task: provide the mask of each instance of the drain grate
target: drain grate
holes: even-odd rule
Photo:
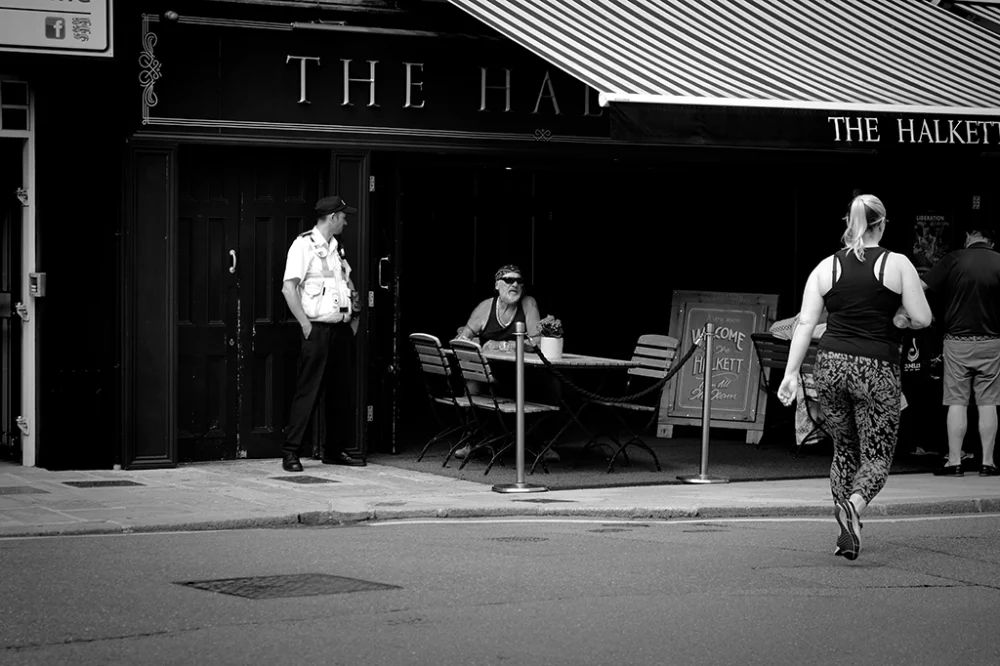
[[[520,502],[524,502],[544,504],[551,503],[573,503],[576,501],[570,500],[557,499],[541,498],[532,498],[528,499],[516,499],[511,501]]]
[[[300,484],[311,484],[334,483],[339,483],[336,480],[319,477],[304,475],[295,475],[297,476],[272,477],[272,479],[290,482]]]
[[[67,481],[62,483],[67,485],[79,488],[117,487],[143,486],[144,484],[126,480],[98,480],[96,481]]]
[[[603,527],[597,529],[589,530],[587,531],[594,533],[607,533],[628,532],[632,530],[632,528],[628,527],[621,528],[617,527]]]
[[[398,586],[369,581],[325,574],[306,573],[301,574],[261,576],[182,582],[176,583],[179,585],[221,594],[236,596],[254,600],[329,595],[378,590],[403,589]]]
[[[25,486],[8,486],[4,487],[0,487],[0,495],[31,494],[47,494],[48,491],[33,488]]]
[[[548,538],[542,537],[518,536],[509,536],[505,537],[495,537],[490,539],[490,540],[502,542],[543,542],[548,540]]]

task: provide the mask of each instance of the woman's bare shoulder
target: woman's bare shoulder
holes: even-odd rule
[[[887,257],[887,261],[899,266],[903,266],[903,267],[912,265],[912,263],[907,255],[897,252],[887,250],[886,253]]]

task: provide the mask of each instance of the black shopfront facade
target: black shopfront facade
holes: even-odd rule
[[[106,436],[89,438],[89,451],[63,455],[54,443],[40,463],[48,467],[168,467],[185,462],[278,456],[301,335],[280,294],[285,252],[294,235],[312,226],[311,207],[319,196],[338,193],[358,209],[342,239],[366,306],[355,341],[355,365],[343,374],[355,399],[350,448],[355,451],[401,451],[421,424],[423,405],[405,336],[418,330],[449,339],[477,302],[491,294],[493,272],[504,263],[519,263],[543,312],[564,320],[568,351],[625,356],[641,333],[667,333],[672,289],[779,294],[779,317],[795,314],[806,275],[819,258],[838,248],[845,206],[856,189],[882,196],[889,209],[888,247],[913,255],[918,218],[947,223],[948,245],[963,215],[997,215],[994,147],[889,140],[896,116],[878,118],[881,142],[870,141],[872,122],[841,113],[601,106],[595,90],[442,2],[432,11],[381,13],[228,2],[190,2],[120,9],[117,73],[104,78],[116,111],[102,125],[109,148],[101,159],[118,168],[108,192],[121,211],[104,217],[96,244],[115,254],[101,259],[99,296],[116,303],[111,316],[88,319],[88,335],[110,349],[93,359],[101,382],[83,389]],[[42,414],[55,419],[59,401],[42,388]],[[65,379],[53,369],[40,376],[43,388]],[[59,346],[51,323],[40,352]],[[65,269],[51,267],[52,284],[66,283]]]

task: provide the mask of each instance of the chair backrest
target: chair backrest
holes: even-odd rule
[[[679,345],[678,339],[673,337],[664,335],[649,334],[640,336],[633,354],[632,361],[640,365],[628,369],[628,374],[635,376],[642,376],[661,380],[669,371],[676,356]]]
[[[761,370],[767,384],[767,371],[774,369],[784,371],[788,361],[791,341],[786,339],[778,338],[768,333],[752,333],[751,338],[757,354]],[[809,374],[813,372],[818,351],[818,341],[814,339],[810,343],[800,368],[800,373]]]
[[[491,384],[495,381],[487,359],[483,356],[481,346],[473,341],[462,339],[454,339],[449,342],[449,346],[453,351],[459,364],[464,380],[475,381]]]
[[[789,340],[775,337],[769,333],[752,333],[751,338],[758,356],[759,363],[762,370],[768,370],[775,369],[784,370],[788,360],[790,344]]]
[[[439,339],[433,335],[421,333],[413,333],[408,336],[415,350],[424,373],[448,377],[452,376],[452,368]]]

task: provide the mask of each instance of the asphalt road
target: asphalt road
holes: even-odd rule
[[[766,519],[632,523],[591,520],[455,520],[377,524],[347,527],[78,537],[0,539],[0,664],[351,664],[683,664],[1000,665],[1000,516],[975,516],[865,520],[862,556],[853,563],[832,555],[837,534],[832,520]],[[279,577],[242,581],[227,580],[246,577]]]

